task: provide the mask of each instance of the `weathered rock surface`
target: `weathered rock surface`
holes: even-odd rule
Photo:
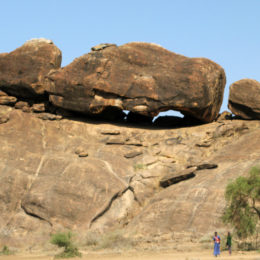
[[[52,41],[44,39],[33,39],[28,41],[23,45],[15,50],[7,54],[0,55],[0,88],[9,94],[18,97],[38,97],[43,95],[45,91],[44,78],[52,69],[58,69],[61,64],[61,51],[54,45]]]
[[[179,241],[194,239],[199,239],[203,236],[209,236],[216,230],[225,229],[220,217],[225,206],[224,194],[226,185],[232,180],[239,176],[246,175],[252,166],[260,163],[259,157],[260,155],[260,132],[258,128],[240,137],[237,141],[230,143],[220,148],[216,154],[211,154],[210,159],[218,164],[218,168],[200,171],[196,172],[196,176],[186,181],[172,185],[153,196],[152,198],[142,210],[131,222],[127,227],[129,234],[134,233],[138,236],[147,238],[157,237],[160,241],[160,238],[167,234]]]
[[[10,117],[10,113],[12,110],[10,107],[6,106],[1,106],[0,104],[0,124],[2,124],[8,122],[8,121]]]
[[[109,108],[111,114],[121,110],[127,110],[133,113],[145,116],[152,118],[162,111],[166,111],[170,109],[177,110],[206,122],[210,122],[217,117],[222,101],[223,93],[226,80],[224,71],[219,65],[205,58],[188,58],[174,53],[154,44],[134,42],[123,45],[118,47],[114,45],[102,46],[87,54],[76,59],[69,65],[56,71],[50,73],[46,82],[50,96],[50,101],[56,106],[71,110],[89,114],[97,115],[105,111]]]
[[[29,106],[28,102],[23,101],[19,101],[15,104],[15,108],[18,109],[29,108]]]
[[[40,113],[45,112],[46,108],[46,105],[43,103],[39,103],[37,104],[33,104],[32,109],[33,112]]]
[[[219,217],[225,205],[224,192],[226,185],[230,180],[246,174],[252,166],[260,163],[260,121],[226,120],[222,123],[216,122],[200,126],[172,129],[140,128],[102,123],[92,123],[66,119],[54,120],[42,120],[38,117],[52,114],[42,113],[38,114],[26,113],[12,107],[0,106],[0,110],[8,114],[9,120],[0,126],[0,243],[10,246],[36,247],[49,242],[50,233],[70,229],[83,239],[88,231],[106,232],[111,229],[123,229],[125,234],[130,236],[134,234],[141,239],[162,238],[169,235],[174,238],[194,238],[195,233],[202,236],[221,228],[225,230]],[[195,166],[195,177],[171,185],[162,189],[158,184],[163,177],[179,173],[189,166]],[[202,142],[211,143],[207,148],[195,145]],[[136,153],[142,153],[137,156],[125,158],[126,154]],[[88,157],[77,156],[84,152]]]
[[[228,106],[232,113],[244,119],[260,119],[260,82],[257,81],[252,79],[243,79],[233,83],[230,87],[229,97],[229,101]]]
[[[10,96],[0,96],[0,105],[14,105],[16,103],[17,99],[16,97]]]

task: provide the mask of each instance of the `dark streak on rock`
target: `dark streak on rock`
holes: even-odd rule
[[[46,219],[41,217],[41,216],[38,215],[28,211],[23,205],[21,205],[21,209],[25,212],[25,214],[38,219],[44,221],[46,221],[51,227],[53,226],[51,222],[50,221]]]

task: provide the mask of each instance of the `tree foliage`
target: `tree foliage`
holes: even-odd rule
[[[226,188],[225,197],[227,202],[227,206],[225,210],[223,215],[223,219],[225,223],[229,223],[233,225],[237,233],[240,238],[245,238],[253,234],[256,230],[257,225],[260,219],[260,166],[252,167],[248,177],[239,177],[233,182],[229,184]]]
[[[59,247],[64,247],[64,251],[61,253],[55,256],[57,258],[68,258],[77,256],[81,256],[81,254],[78,250],[78,249],[72,242],[72,233],[70,232],[66,232],[68,233],[57,233],[53,235],[52,234],[51,241],[49,241],[53,244],[58,246]]]

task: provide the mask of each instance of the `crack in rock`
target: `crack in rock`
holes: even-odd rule
[[[133,187],[129,186],[127,188],[114,194],[110,200],[105,208],[94,217],[90,222],[89,229],[93,224],[95,222],[100,218],[107,212],[108,212],[112,205],[115,200],[121,197],[129,190],[133,193],[134,197],[134,200],[137,201],[138,204],[141,205],[135,194],[134,189]]]
[[[52,228],[53,224],[48,220],[34,213],[30,212],[26,209],[24,205],[21,205],[21,209],[23,210],[26,215],[39,219],[39,220],[47,222]]]

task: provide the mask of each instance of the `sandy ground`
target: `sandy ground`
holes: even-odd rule
[[[216,259],[216,257],[212,256],[212,252],[208,250],[198,252],[190,252],[186,253],[182,252],[155,252],[157,253],[151,252],[146,252],[138,253],[140,252],[128,253],[112,254],[98,253],[92,253],[82,252],[83,254],[81,258],[74,258],[72,259],[91,260],[89,259],[96,260],[113,260],[111,259],[120,260],[127,260],[131,259],[140,260],[160,260],[158,259],[167,260],[203,260]],[[234,252],[230,257],[227,252],[223,252],[218,259],[226,260],[231,259],[242,260],[246,259],[255,260],[260,260],[260,253],[254,252]],[[0,256],[0,260],[52,260],[54,255],[45,256],[47,255],[27,255],[22,255]]]

